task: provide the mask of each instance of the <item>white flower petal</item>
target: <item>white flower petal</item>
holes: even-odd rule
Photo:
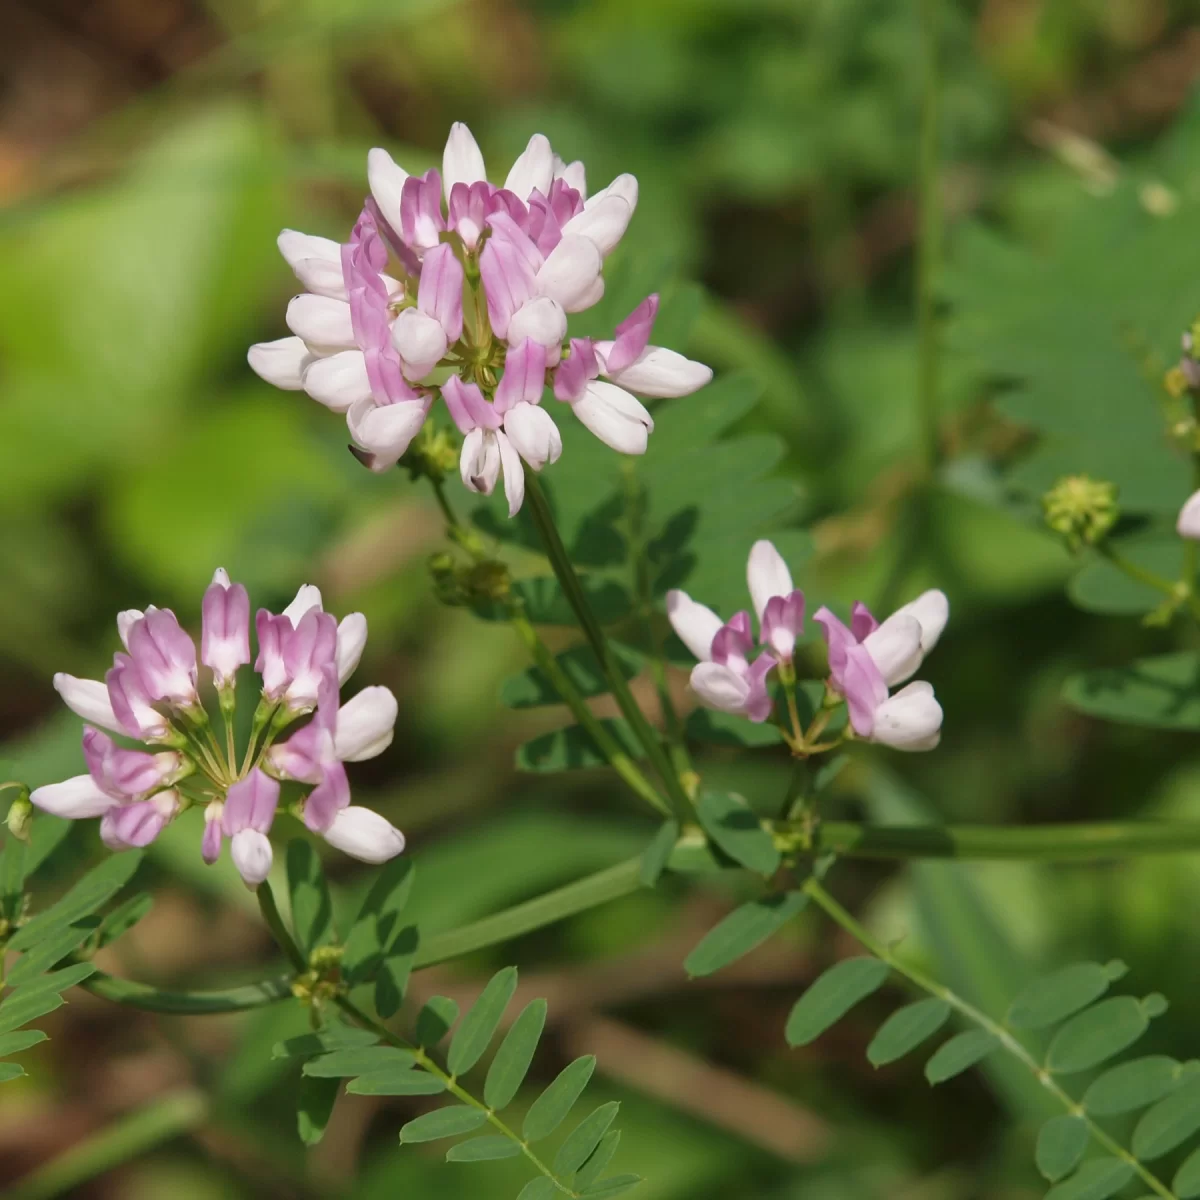
[[[367,620],[362,613],[351,613],[342,619],[337,628],[336,656],[339,684],[344,684],[357,668],[366,644],[368,632]]]
[[[747,580],[756,615],[761,623],[766,603],[774,596],[788,597],[794,589],[789,569],[782,557],[770,541],[763,539],[754,543],[748,559]]]
[[[277,243],[283,256],[309,292],[346,301],[347,297],[342,268],[340,244],[330,239],[285,229],[278,237]]]
[[[554,157],[550,142],[543,134],[537,133],[531,137],[526,148],[514,163],[506,178],[504,187],[526,202],[535,189],[547,197],[554,177]]]
[[[68,819],[82,819],[100,816],[119,802],[102,791],[89,774],[83,774],[63,781],[34,789],[30,797],[31,801],[42,810],[56,816]]]
[[[392,342],[403,360],[405,376],[412,380],[420,380],[434,369],[445,353],[448,344],[446,332],[436,319],[416,309],[408,308],[403,311],[392,326]]]
[[[467,126],[460,121],[452,125],[443,156],[443,178],[445,195],[448,202],[454,185],[459,182],[469,184],[486,180],[485,165],[481,150]]]
[[[349,806],[339,810],[323,835],[330,844],[358,860],[374,864],[383,863],[400,854],[406,845],[404,835],[381,816],[371,810],[361,807]]]
[[[717,614],[705,606],[693,600],[683,590],[673,589],[667,592],[666,600],[667,614],[673,628],[680,639],[699,660],[708,662],[711,658],[711,649],[713,640],[723,623]]]
[[[935,748],[940,740],[943,711],[935,698],[932,686],[925,681],[915,681],[882,703],[875,711],[871,740],[905,751],[923,751]]]
[[[612,384],[594,380],[588,383],[584,396],[572,404],[575,414],[588,429],[604,443],[621,452],[631,454],[643,454],[647,448],[649,432],[653,431],[653,421],[648,412],[633,396]]]
[[[54,675],[53,685],[69,708],[85,721],[113,732],[126,733],[114,712],[107,687],[103,681],[82,679],[61,672]]]
[[[711,381],[713,373],[711,368],[666,348],[649,345],[636,360],[622,371],[613,374],[611,378],[620,385],[647,397],[660,398],[676,397],[691,394]],[[604,360],[611,349],[612,342],[603,342],[596,345],[597,354]]]
[[[288,618],[294,628],[298,626],[301,619],[311,610],[323,611],[323,598],[319,589],[316,585],[303,584],[298,590],[294,598],[284,610],[282,615]]]
[[[231,856],[235,866],[247,887],[253,889],[262,883],[269,875],[273,860],[273,853],[271,844],[265,834],[253,829],[242,829],[234,834],[231,839]]]
[[[340,351],[327,357],[312,359],[302,372],[302,387],[310,397],[335,412],[346,412],[354,403],[372,398],[372,389],[367,375],[365,355],[357,349]]]
[[[921,648],[921,624],[916,618],[897,611],[862,641],[889,688],[911,677],[920,666],[923,659]]]
[[[285,390],[300,390],[302,386],[302,372],[312,358],[309,348],[300,337],[294,336],[251,345],[247,353],[247,362],[260,378],[278,388]]]
[[[566,313],[558,302],[546,296],[538,296],[528,301],[512,315],[507,332],[507,341],[510,346],[517,346],[527,338],[549,349],[559,350],[566,337],[568,325]]]
[[[336,757],[343,761],[361,761],[374,757],[383,752],[392,741],[398,712],[398,704],[392,692],[386,687],[375,686],[363,689],[338,710],[333,746]]]
[[[330,352],[340,349],[353,349],[357,346],[353,331],[349,304],[340,300],[305,293],[294,297],[289,303],[285,319],[289,329],[306,343],[311,350],[315,347],[318,352]]]
[[[942,591],[932,588],[896,611],[896,615],[908,615],[917,619],[921,627],[920,641],[922,654],[928,654],[936,645],[947,623],[949,614],[949,600]]]
[[[567,313],[581,311],[591,304],[603,263],[600,252],[590,239],[577,235],[563,236],[537,272],[536,285],[539,293],[557,301]]]
[[[401,198],[404,184],[409,174],[395,163],[388,151],[379,147],[369,150],[367,171],[370,190],[382,214],[395,231],[399,231],[402,225],[401,216]]]
[[[596,245],[602,256],[607,256],[621,240],[631,220],[633,211],[628,202],[620,196],[609,194],[596,203],[588,206],[563,226],[564,235],[577,235],[586,237]]]
[[[692,688],[705,705],[720,711],[736,713],[743,712],[749,695],[749,687],[743,676],[728,666],[711,662],[701,662],[693,669],[690,679]]]

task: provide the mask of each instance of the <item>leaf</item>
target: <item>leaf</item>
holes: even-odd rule
[[[17,1078],[22,1077],[26,1074],[24,1068],[21,1064],[10,1062],[0,1062],[0,1083],[7,1082]]]
[[[703,743],[751,748],[758,748],[780,745],[782,740],[777,728],[768,722],[754,722],[743,716],[697,708],[686,718],[685,727],[688,738]]]
[[[546,576],[514,582],[510,593],[522,602],[528,619],[535,625],[550,625],[573,626],[577,623],[573,610],[555,578]],[[632,606],[628,591],[614,580],[584,577],[580,579],[590,604],[601,623],[608,624],[621,620],[630,613]],[[484,600],[472,607],[476,615],[485,620],[508,621],[509,605]]]
[[[1175,730],[1200,730],[1200,654],[1189,650],[1150,658],[1142,658],[1125,667],[1095,669],[1069,677],[1063,685],[1063,698],[1068,704],[1089,715],[1121,723]]]
[[[27,873],[27,848],[24,842],[10,835],[5,840],[0,855],[0,915],[12,924],[19,918],[24,898],[24,883]],[[5,778],[13,774],[5,768]]]
[[[1063,1115],[1051,1119],[1043,1124],[1039,1132],[1036,1146],[1035,1159],[1038,1170],[1052,1183],[1064,1177],[1078,1165],[1086,1150],[1090,1136],[1088,1125],[1082,1117]]]
[[[521,770],[541,772],[558,772],[608,766],[608,758],[596,745],[591,736],[582,726],[573,725],[568,727],[550,731],[520,746],[516,753],[516,767]],[[634,759],[645,758],[645,750],[623,718],[604,718],[599,722],[624,752]]]
[[[803,910],[808,901],[807,893],[792,891],[771,896],[742,905],[729,914],[702,939],[686,958],[685,969],[691,978],[709,975],[735,961],[759,946]]]
[[[386,954],[390,952],[401,934],[400,919],[413,887],[414,875],[412,859],[398,856],[385,865],[364,899],[354,923],[346,939],[342,965],[343,974],[352,983],[364,982],[375,976]]]
[[[565,1139],[556,1154],[553,1164],[554,1173],[561,1175],[572,1174],[580,1168],[594,1152],[614,1121],[620,1109],[620,1102],[613,1101],[601,1105],[582,1121]]]
[[[96,966],[91,962],[81,962],[36,977],[28,983],[22,986],[22,991],[31,996],[43,991],[52,992],[62,992],[80,983],[96,972]]]
[[[51,932],[41,941],[26,951],[14,966],[7,979],[9,986],[16,987],[31,980],[72,953],[90,936],[94,928],[82,928],[76,924]]]
[[[64,1003],[60,993],[44,989],[29,990],[28,986],[11,992],[0,1004],[0,1035],[16,1029],[30,1021],[54,1011]]]
[[[484,1087],[484,1100],[488,1107],[495,1111],[503,1110],[515,1097],[527,1074],[544,1028],[547,1012],[547,1002],[543,999],[536,999],[529,1002],[516,1019],[503,1040],[489,1068]]]
[[[781,856],[772,838],[743,798],[734,794],[704,789],[697,799],[696,808],[701,824],[717,846],[738,863],[764,876],[771,876],[780,866]]]
[[[470,1070],[484,1054],[494,1035],[517,987],[517,968],[510,966],[497,973],[487,984],[458,1027],[449,1047],[447,1062],[451,1074],[458,1077]]]
[[[1051,1042],[1046,1057],[1046,1067],[1053,1074],[1070,1074],[1094,1067],[1121,1052],[1143,1035],[1160,998],[1148,997],[1142,1001],[1130,996],[1117,996],[1102,1001],[1071,1018],[1057,1033]]]
[[[1123,976],[1126,969],[1123,963],[1114,961],[1106,965],[1089,962],[1069,964],[1044,977],[1034,980],[1021,991],[1010,1006],[1006,1020],[1013,1029],[1037,1029],[1058,1023],[1100,997],[1107,991],[1110,984]]]
[[[1094,1115],[1109,1116],[1136,1110],[1153,1103],[1174,1091],[1185,1082],[1184,1066],[1170,1057],[1155,1055],[1132,1060],[1108,1070],[1091,1083],[1084,1095],[1082,1103],[1086,1109]]]
[[[398,1011],[403,1000],[419,945],[419,932],[417,926],[407,926],[397,935],[377,975],[375,986],[375,1008],[381,1017],[388,1019]]]
[[[472,1132],[487,1122],[487,1111],[464,1105],[452,1105],[429,1112],[405,1124],[400,1130],[400,1141],[406,1144],[430,1141]]]
[[[415,1032],[418,1043],[425,1048],[429,1048],[437,1044],[447,1033],[458,1017],[459,1007],[456,1001],[448,997],[437,995],[430,998],[418,1013],[415,1024]]]
[[[369,1074],[388,1069],[411,1069],[416,1061],[413,1053],[405,1049],[389,1046],[363,1046],[337,1050],[312,1059],[304,1064],[302,1071],[306,1076],[329,1078],[344,1078]]]
[[[888,1064],[902,1057],[932,1036],[949,1018],[951,1010],[948,1002],[936,997],[930,997],[902,1007],[889,1017],[869,1044],[867,1050],[868,1060],[876,1067]]]
[[[842,960],[821,975],[799,999],[789,1015],[786,1027],[786,1039],[793,1048],[809,1044],[845,1015],[851,1008],[883,986],[891,971],[887,964],[873,957],[862,956]]]
[[[322,1140],[333,1110],[339,1088],[339,1080],[302,1076],[299,1084],[297,1120],[299,1136],[306,1146],[316,1145]]]
[[[56,903],[21,927],[9,943],[9,948],[16,950],[27,950],[45,938],[50,932],[71,924],[95,912],[109,899],[128,883],[137,870],[142,858],[142,851],[129,851],[119,854],[113,854],[87,873]]]
[[[517,709],[563,704],[563,700],[549,678],[539,668],[535,667],[505,681],[501,690],[501,701],[506,707]],[[608,693],[611,689],[608,679],[590,646],[576,646],[556,656],[555,662],[582,696],[592,697]],[[625,680],[633,679],[644,667],[645,659],[639,652],[610,640],[613,659]]]
[[[291,903],[292,928],[298,945],[307,958],[318,947],[333,940],[333,919],[332,902],[324,872],[317,854],[309,842],[297,837],[288,843],[286,854],[287,880]]]
[[[0,1037],[0,1057],[4,1057],[21,1052],[48,1039],[47,1035],[40,1029],[28,1029],[7,1033]]]
[[[270,1056],[274,1059],[293,1057],[307,1057],[336,1050],[373,1045],[379,1041],[378,1035],[370,1031],[347,1025],[337,1024],[319,1032],[306,1034],[275,1043]]]
[[[1113,1158],[1098,1158],[1087,1161],[1070,1179],[1058,1184],[1048,1192],[1044,1200],[1106,1200],[1118,1192],[1133,1178],[1135,1171],[1133,1166],[1121,1160]]]
[[[519,1143],[503,1135],[482,1135],[455,1145],[447,1151],[446,1162],[473,1162],[497,1160],[517,1157],[523,1152]]]
[[[527,1183],[518,1196],[517,1200],[548,1200],[560,1194],[553,1180],[545,1176],[540,1175]]]
[[[358,1077],[347,1084],[346,1090],[352,1094],[391,1096],[414,1095],[435,1095],[446,1091],[444,1080],[423,1070],[398,1068],[388,1068]]]
[[[1181,1165],[1175,1175],[1172,1184],[1172,1190],[1180,1200],[1192,1200],[1196,1197],[1200,1197],[1200,1148],[1190,1154]]]
[[[117,940],[142,920],[152,910],[154,901],[151,893],[143,892],[136,894],[120,904],[105,916],[96,931],[96,946],[99,950]]]
[[[1135,1128],[1131,1148],[1137,1158],[1151,1160],[1171,1151],[1200,1129],[1200,1081],[1196,1079],[1158,1102],[1142,1116]]]
[[[925,1066],[925,1075],[931,1086],[943,1082],[971,1068],[1000,1045],[996,1036],[984,1030],[971,1030],[956,1035],[943,1044],[931,1057]]]
[[[642,1177],[634,1174],[623,1174],[618,1176],[613,1176],[601,1181],[582,1191],[580,1195],[591,1200],[610,1200],[631,1190],[642,1182]]]
[[[583,1190],[595,1182],[607,1167],[617,1151],[621,1138],[621,1131],[610,1129],[604,1136],[595,1150],[577,1172],[574,1183],[577,1190]]]
[[[678,820],[671,818],[663,822],[658,831],[643,853],[639,869],[639,879],[643,887],[654,888],[666,866],[679,837],[680,827]]]
[[[525,1140],[533,1142],[547,1137],[561,1124],[583,1092],[591,1078],[596,1062],[595,1056],[582,1056],[568,1065],[533,1103],[527,1113],[523,1123],[523,1133]]]

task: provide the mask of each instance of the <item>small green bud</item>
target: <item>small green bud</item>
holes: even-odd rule
[[[1042,503],[1045,521],[1049,528],[1063,537],[1071,550],[1076,552],[1086,545],[1097,545],[1104,539],[1119,517],[1116,484],[1094,480],[1085,475],[1066,476],[1044,495]]]
[[[29,789],[22,785],[11,805],[6,819],[6,823],[10,833],[17,839],[29,843],[29,829],[33,815],[33,807],[29,797]]]

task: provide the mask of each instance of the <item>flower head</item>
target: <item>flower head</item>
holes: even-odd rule
[[[198,804],[205,805],[204,860],[215,862],[227,838],[234,863],[249,887],[263,882],[272,863],[269,833],[280,799],[280,780],[295,781],[308,790],[291,808],[312,829],[354,856],[376,863],[400,853],[405,839],[383,817],[349,805],[350,791],[344,763],[373,757],[389,746],[397,713],[396,699],[387,688],[369,687],[341,706],[339,688],[357,666],[366,641],[366,620],[355,613],[338,622],[324,610],[319,590],[306,584],[281,615],[259,610],[256,621],[261,692],[244,755],[234,754],[231,732],[223,750],[200,697],[198,663],[208,668],[220,697],[223,720],[233,721],[237,669],[251,662],[247,590],[219,569],[203,599],[201,653],[171,611],[156,608],[119,614],[118,629],[128,652],[117,654],[104,682],[58,674],[54,682],[66,704],[87,721],[82,746],[88,773],[34,790],[32,804],[56,815],[74,819],[101,817],[101,839],[115,850],[148,845],[181,813]],[[136,749],[119,745],[105,730],[135,739],[144,745]]]
[[[250,347],[251,368],[276,387],[304,391],[324,405],[345,415],[357,457],[374,471],[389,469],[404,455],[440,394],[464,437],[460,468],[466,487],[489,494],[503,475],[511,516],[523,503],[522,461],[535,471],[557,460],[563,446],[554,419],[540,404],[547,385],[601,441],[624,453],[644,453],[653,418],[632,393],[653,397],[684,396],[710,381],[711,369],[649,342],[659,303],[651,295],[617,326],[613,341],[567,340],[567,314],[585,311],[604,296],[603,261],[621,240],[638,203],[637,181],[626,174],[588,198],[583,163],[564,163],[541,134],[534,135],[499,187],[487,181],[483,155],[465,124],[451,128],[440,170],[411,177],[380,148],[368,154],[369,196],[346,245],[286,230],[279,237],[279,248],[306,290],[288,306],[287,322],[293,336]]]

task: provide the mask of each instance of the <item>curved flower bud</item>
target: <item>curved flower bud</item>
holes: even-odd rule
[[[284,661],[289,680],[284,696],[285,703],[292,709],[310,708],[316,705],[324,671],[336,664],[337,623],[331,615],[315,608],[310,608],[299,621],[283,646]]]
[[[359,458],[373,471],[380,472],[390,469],[399,461],[423,426],[428,415],[429,405],[424,401],[403,401],[380,406],[369,400],[354,403],[347,413],[347,424],[354,442],[366,453]]]
[[[202,837],[201,852],[203,861],[210,866],[219,859],[222,842],[221,822],[222,816],[223,802],[219,801],[210,802],[205,811],[205,825]]]
[[[231,859],[247,887],[253,890],[263,883],[269,875],[273,862],[273,849],[266,835],[254,829],[244,829],[232,835],[230,842]]]
[[[285,229],[278,235],[277,244],[281,253],[300,281],[310,293],[344,301],[348,298],[342,272],[340,244],[330,239]]]
[[[180,754],[170,751],[154,754],[118,747],[109,736],[96,729],[89,728],[84,731],[82,743],[84,756],[91,777],[98,787],[108,795],[119,800],[139,799],[179,777],[184,762]]]
[[[332,845],[358,860],[374,864],[383,863],[400,854],[405,848],[405,836],[380,815],[369,809],[352,806],[341,809],[323,832],[325,839]]]
[[[549,141],[543,134],[535,133],[530,139],[526,148],[516,160],[505,179],[504,188],[526,201],[535,190],[548,196],[554,177],[554,155]]]
[[[691,686],[705,704],[718,710],[743,715],[757,723],[767,720],[772,712],[772,703],[765,685],[766,677],[777,663],[769,653],[763,653],[750,665],[733,663],[701,662],[691,672]]]
[[[226,571],[219,567],[202,601],[201,661],[211,669],[217,688],[226,688],[233,682],[238,668],[250,662],[249,627],[249,596],[243,584],[232,584]]]
[[[871,740],[905,751],[922,751],[934,749],[939,744],[943,712],[935,698],[932,686],[925,681],[914,681],[880,704],[874,714],[874,725]]]
[[[667,592],[666,603],[668,617],[677,636],[700,661],[712,660],[712,644],[723,623],[718,615],[710,609],[692,599],[687,593],[676,588]]]
[[[423,260],[418,293],[418,307],[420,312],[437,321],[444,331],[447,341],[454,342],[461,336],[463,320],[462,302],[464,277],[463,267],[449,244],[440,244],[427,251]]]
[[[286,616],[277,616],[264,609],[259,609],[256,615],[256,631],[258,651],[254,669],[261,675],[263,695],[273,701],[278,700],[287,686],[289,677],[284,655],[286,644],[293,631],[291,623]]]
[[[510,336],[510,323],[515,315],[534,296],[536,267],[530,260],[527,248],[524,252],[518,242],[518,238],[528,241],[518,228],[512,236],[496,233],[486,242],[479,256],[479,271],[484,287],[490,323],[495,335],[503,339]],[[522,328],[521,337],[534,336],[532,332]],[[565,333],[565,316],[563,322]]]
[[[393,741],[395,723],[398,715],[398,705],[394,695],[387,687],[373,686],[362,690],[338,710],[333,745],[334,754],[341,761],[360,761],[375,757],[384,751]]]
[[[144,801],[115,805],[102,816],[99,835],[106,846],[115,851],[145,847],[155,840],[178,811],[180,800],[178,793],[166,790]]]
[[[265,381],[282,390],[300,390],[302,386],[303,371],[313,360],[313,356],[302,338],[294,336],[251,345],[247,352],[247,361],[252,370]]]
[[[345,412],[356,402],[372,399],[373,394],[364,353],[358,349],[341,351],[325,357],[311,360],[301,373],[301,386],[310,397],[335,412]]]
[[[499,413],[504,414],[515,405],[523,402],[532,405],[539,404],[544,389],[546,357],[545,348],[532,338],[527,338],[507,349],[505,357],[504,373],[496,389],[494,398],[495,408]]]
[[[448,344],[446,332],[437,320],[421,311],[409,308],[403,311],[392,326],[391,335],[392,341],[403,362],[405,376],[412,380],[420,380],[430,373],[438,364],[445,353]],[[461,307],[459,317],[461,324]]]
[[[455,122],[451,128],[443,155],[443,174],[446,200],[449,202],[454,185],[460,183],[469,185],[481,181],[486,182],[486,172],[482,153],[474,137],[463,122]]]
[[[556,462],[562,453],[562,442],[560,433],[550,414],[537,404],[523,402],[517,404],[505,414],[504,430],[517,453],[536,471],[542,470],[547,464]]]
[[[575,414],[592,433],[612,448],[627,454],[641,454],[646,452],[649,434],[653,429],[653,420],[645,408],[630,394],[614,384],[593,380],[587,384],[584,395],[572,405]]]
[[[192,639],[181,627],[173,612],[167,609],[151,609],[140,619],[133,622],[127,631],[129,652],[151,700],[183,705],[197,704],[196,683],[198,670],[196,648]]]
[[[568,324],[566,312],[558,302],[546,296],[538,296],[528,300],[514,311],[507,326],[506,337],[511,347],[529,339],[546,348],[551,361],[557,361],[559,348],[566,337]]]
[[[53,686],[70,709],[87,722],[115,732],[127,732],[114,711],[107,685],[102,681],[77,678],[62,671],[53,676]]]
[[[287,327],[313,351],[326,352],[355,348],[357,344],[352,323],[350,306],[346,302],[328,297],[304,293],[294,297],[289,303],[285,316]]]
[[[237,869],[248,887],[256,887],[266,879],[273,861],[273,852],[266,835],[272,824],[280,794],[280,784],[257,768],[248,776],[229,787],[221,816],[222,833],[231,839],[231,855]]]
[[[920,645],[922,656],[929,653],[936,645],[948,621],[949,611],[949,600],[941,590],[930,589],[896,611],[896,616],[911,616],[919,622],[921,628]]]
[[[166,737],[169,732],[169,722],[152,707],[151,697],[132,658],[124,654],[116,654],[114,658],[114,665],[106,675],[105,681],[112,707],[120,726],[121,731],[141,740],[152,741]]]
[[[91,774],[84,774],[37,788],[30,793],[30,800],[35,806],[53,815],[67,819],[82,819],[101,816],[119,802],[99,786]]]
[[[648,346],[631,364],[618,371],[603,371],[616,383],[650,398],[666,398],[688,395],[709,383],[712,378],[712,369],[704,364],[691,360],[676,352],[662,347]],[[604,360],[612,351],[615,343],[597,342],[597,352]]]
[[[537,273],[535,283],[538,293],[557,301],[567,313],[582,311],[593,304],[598,297],[593,298],[603,264],[600,252],[590,239],[577,235],[566,235],[554,248]]]
[[[585,201],[585,208],[593,208],[599,205],[607,198],[611,196],[617,196],[624,200],[632,210],[636,210],[639,194],[638,180],[631,174],[625,173],[616,177],[605,188],[601,189]]]
[[[388,151],[377,147],[368,152],[367,166],[368,182],[372,196],[379,208],[381,214],[394,231],[400,231],[403,225],[401,211],[401,205],[404,186],[410,175],[397,165]]]
[[[423,177],[409,176],[403,184],[401,203],[401,231],[403,240],[417,255],[439,244],[439,235],[445,228],[445,221],[441,209],[442,184],[440,172],[432,168]]]
[[[922,626],[916,617],[898,611],[891,616],[860,643],[870,655],[888,686],[894,686],[911,677],[921,664],[923,657],[921,645]]]
[[[769,600],[773,597],[788,597],[794,589],[791,575],[785,561],[771,542],[761,538],[752,545],[747,564],[747,582],[756,615],[761,623]]]
[[[345,683],[357,667],[359,663],[366,644],[368,631],[367,621],[363,613],[351,613],[342,619],[337,628],[336,653],[336,665],[339,684]]]
[[[621,240],[633,216],[633,207],[623,196],[610,192],[594,202],[586,205],[583,211],[569,220],[563,227],[564,236],[583,236],[592,242],[603,257],[607,257]]]
[[[287,617],[293,628],[297,626],[302,618],[311,610],[323,611],[323,597],[319,588],[315,585],[305,583],[299,587],[295,596],[283,610],[282,615]]]

